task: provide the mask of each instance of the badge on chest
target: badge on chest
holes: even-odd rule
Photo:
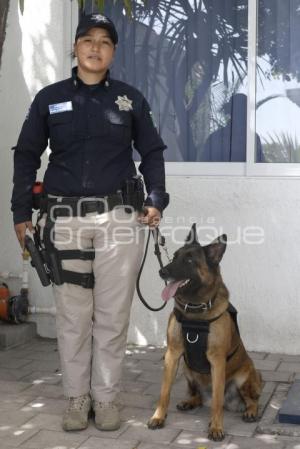
[[[50,115],[59,113],[67,111],[71,111],[73,110],[72,101],[66,101],[68,102],[57,103],[55,104],[51,104],[48,106]]]

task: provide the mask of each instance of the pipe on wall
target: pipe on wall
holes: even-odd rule
[[[13,272],[5,271],[1,272],[0,273],[0,278],[7,279],[23,279],[23,273],[18,274]]]
[[[28,313],[31,314],[45,314],[53,316],[56,316],[56,308],[54,307],[45,307],[33,306],[29,306],[28,309]]]

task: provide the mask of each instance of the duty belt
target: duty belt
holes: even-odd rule
[[[88,248],[84,250],[75,249],[67,250],[59,250],[53,245],[55,221],[57,217],[75,217],[79,216],[84,217],[86,214],[96,212],[99,214],[111,211],[114,207],[123,205],[122,191],[117,192],[107,196],[87,198],[83,197],[59,197],[49,196],[42,198],[40,210],[41,215],[45,212],[47,212],[46,222],[43,234],[43,243],[45,248],[44,257],[48,266],[51,267],[50,272],[50,280],[57,285],[61,285],[65,282],[81,286],[90,289],[94,287],[94,273],[80,273],[63,269],[61,261],[73,259],[92,260],[96,257],[94,248]],[[127,211],[132,211],[129,205]]]
[[[122,192],[119,191],[113,194],[105,196],[94,196],[88,199],[81,197],[59,197],[48,196],[42,200],[41,207],[41,212],[51,213],[54,220],[58,217],[79,216],[84,217],[86,214],[96,212],[100,214],[111,211],[114,207],[123,205],[123,199]]]

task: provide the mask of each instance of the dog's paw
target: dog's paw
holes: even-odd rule
[[[163,419],[151,418],[148,422],[147,424],[148,428],[153,430],[163,428],[165,423],[165,419]]]
[[[180,401],[176,406],[177,409],[181,411],[186,411],[194,409],[196,406],[189,401]]]
[[[208,433],[208,437],[210,440],[217,441],[221,441],[225,438],[225,434],[223,428],[214,427],[210,426],[209,429]]]
[[[253,413],[246,411],[245,411],[242,417],[243,421],[246,422],[250,423],[252,422],[256,422],[258,418],[257,415],[253,414]]]

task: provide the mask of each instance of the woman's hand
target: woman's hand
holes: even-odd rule
[[[150,228],[154,228],[158,226],[160,222],[161,218],[161,214],[159,210],[154,207],[144,207],[144,208],[143,212],[139,214],[138,219],[139,223],[147,224]]]
[[[28,221],[14,225],[15,231],[22,250],[24,250],[25,244],[25,239],[26,229],[28,228],[30,232],[34,232],[33,226],[31,221]]]

